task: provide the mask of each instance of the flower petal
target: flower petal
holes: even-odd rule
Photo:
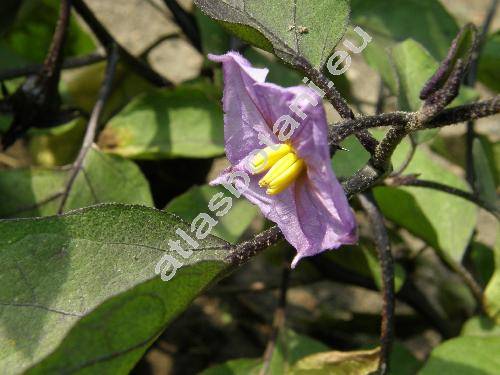
[[[229,161],[234,165],[238,163],[253,151],[262,148],[258,137],[259,133],[271,139],[274,144],[278,142],[271,129],[272,125],[265,108],[260,107],[258,96],[255,91],[255,84],[264,82],[268,72],[267,69],[253,68],[248,61],[236,52],[228,52],[227,54],[218,56],[209,54],[209,60],[223,63],[224,83],[223,101],[224,119],[224,128],[226,152]]]
[[[332,171],[324,168],[315,168],[295,181],[291,186],[278,195],[270,196],[265,193],[265,189],[257,185],[260,177],[248,174],[250,183],[246,188],[240,179],[236,179],[236,186],[249,201],[257,205],[261,210],[264,216],[278,225],[287,240],[298,252],[292,264],[293,268],[301,258],[318,254],[326,250],[337,248],[342,245],[356,243],[357,239],[355,219],[341,186],[335,178]],[[209,184],[214,185],[221,184],[228,181],[229,175],[235,171],[246,172],[246,163],[244,159],[240,164],[230,167],[219,177]]]

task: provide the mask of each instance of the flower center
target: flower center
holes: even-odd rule
[[[295,181],[306,168],[305,162],[301,159],[297,157],[295,150],[288,144],[281,144],[264,148],[255,155],[251,161],[251,166],[253,170],[253,174],[261,173],[268,170],[268,171],[259,182],[259,186],[267,188],[266,194],[270,195],[274,195],[278,194],[287,188],[291,183]]]

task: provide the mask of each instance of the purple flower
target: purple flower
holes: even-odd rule
[[[249,62],[236,52],[230,52],[222,56],[209,55],[210,60],[223,63],[224,81],[223,108],[225,113],[224,122],[226,155],[232,165],[213,181],[212,185],[233,183],[249,201],[259,206],[263,214],[278,225],[287,240],[298,252],[292,263],[293,268],[301,258],[318,254],[322,251],[357,242],[355,217],[342,188],[332,170],[327,137],[327,121],[320,97],[313,89],[303,86],[284,88],[264,81],[269,70],[252,67]],[[235,172],[242,178],[234,179]]]

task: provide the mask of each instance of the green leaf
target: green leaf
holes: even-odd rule
[[[425,83],[434,73],[438,67],[437,61],[418,43],[412,39],[408,39],[394,47],[392,56],[396,72],[399,82],[399,90],[398,103],[399,109],[407,111],[415,111],[419,109],[421,105],[421,101],[419,97],[420,92]]]
[[[370,157],[370,155],[366,150],[354,136],[351,136],[342,142],[341,146],[348,151],[338,150],[332,158],[332,166],[335,173],[338,178],[346,178],[351,176],[359,169],[366,164]]]
[[[434,59],[424,47],[412,39],[408,39],[394,47],[392,55],[395,69],[399,82],[399,98],[398,96],[399,109],[407,111],[417,111],[420,107],[422,102],[419,97],[422,88],[426,82],[435,72],[439,66],[438,62]],[[474,91],[463,87],[459,96],[453,103],[453,105],[461,105],[477,97],[477,94],[472,95]]]
[[[477,192],[482,199],[494,206],[497,204],[497,198],[495,181],[493,172],[490,168],[490,164],[484,147],[480,139],[475,138],[473,142],[473,150],[472,148],[474,166],[474,170],[476,181]]]
[[[457,375],[468,375],[497,374],[500,366],[500,356],[497,355],[500,353],[500,337],[460,337],[446,341],[433,350],[426,364],[418,375],[452,374]]]
[[[223,26],[243,40],[275,54],[289,64],[293,65],[296,58],[301,57],[306,59],[316,68],[322,68],[336,45],[344,34],[349,16],[349,6],[347,0],[338,0],[327,2],[319,0],[285,0],[273,1],[247,0],[241,1],[229,0],[196,0],[195,4],[207,15],[221,22]]]
[[[424,47],[411,39],[396,45],[393,49],[392,54],[393,64],[399,84],[398,95],[398,106],[400,110],[409,111],[415,111],[419,110],[422,104],[420,97],[420,92],[430,77],[434,75],[439,66],[438,62],[434,59]],[[464,104],[479,97],[473,89],[462,87],[459,96],[450,104],[453,106]],[[420,131],[417,135],[417,142],[421,143],[433,137],[440,129]]]
[[[67,105],[81,108],[91,112],[97,100],[104,76],[106,62],[101,62],[66,73],[63,77],[65,83],[61,89],[61,93]],[[110,117],[118,112],[129,102],[138,95],[142,93],[153,91],[153,86],[135,73],[127,65],[118,63],[114,78],[114,82],[111,93],[104,107],[102,117],[102,122],[105,123]]]
[[[197,8],[195,8],[195,15],[196,21],[200,30],[202,48],[205,55],[210,53],[215,54],[223,54],[227,52],[230,46],[230,36],[224,28],[218,23],[207,16]]]
[[[102,205],[71,212],[67,215],[33,219],[0,221],[0,373],[17,373],[33,366],[28,374],[36,374],[86,372],[105,374],[128,373],[147,348],[175,316],[184,310],[195,296],[209,285],[226,266],[223,259],[227,253],[227,243],[211,235],[200,241],[200,246],[192,256],[184,259],[168,246],[168,239],[177,240],[176,227],[190,233],[190,227],[171,214],[140,206]],[[155,273],[155,266],[166,252],[184,264],[170,281],[164,282]]]
[[[498,225],[497,227],[497,236],[495,245],[494,250],[495,266],[495,270],[484,292],[485,306],[486,311],[489,317],[494,320],[496,324],[500,325],[500,235],[498,235]]]
[[[223,117],[219,102],[218,92],[211,86],[204,84],[191,84],[181,86],[168,90],[163,89],[141,95],[129,103],[123,110],[110,120],[99,139],[99,144],[106,152],[137,159],[150,159],[184,157],[197,158],[206,158],[224,154]]]
[[[492,276],[495,270],[494,253],[493,249],[480,242],[472,241],[470,248],[469,256],[471,261],[473,265],[474,273],[475,278],[480,284],[484,286],[488,283]]]
[[[94,148],[89,151],[84,163],[84,168],[78,175],[68,197],[65,207],[65,211],[98,203],[111,202],[153,205],[152,199],[148,184],[138,167],[132,162],[117,156],[106,155]],[[43,216],[55,214],[59,208],[62,192],[69,176],[68,168],[39,168],[34,167],[10,170],[0,170],[0,195],[2,199],[0,203],[0,217],[15,217]],[[121,184],[118,189],[116,183]]]
[[[368,63],[381,74],[393,94],[397,94],[397,80],[392,71],[389,52],[394,44],[409,38],[413,39],[423,45],[437,61],[444,58],[452,40],[458,32],[457,23],[441,4],[438,0],[386,0],[382,1],[366,0],[351,0],[352,14],[352,24],[359,25],[374,38],[364,51],[364,55]]]
[[[500,92],[500,73],[498,67],[500,64],[500,29],[488,37],[485,43],[481,54],[478,72],[478,77],[480,81],[491,89]]]
[[[475,205],[461,198],[436,190],[418,187],[377,187],[374,191],[377,200],[385,216],[408,230],[425,241],[429,245],[455,261],[460,262],[469,242],[477,220],[477,209]],[[436,181],[459,189],[468,190],[467,184],[436,161],[437,156],[418,148],[411,162],[404,174],[420,174],[419,178],[426,180]],[[397,149],[393,158],[393,162],[395,166],[401,165],[409,150],[409,142],[403,141]]]
[[[61,166],[70,164],[75,160],[77,156],[82,143],[86,125],[86,120],[82,118],[77,118],[65,124],[53,128],[43,129],[31,129],[29,133],[29,150],[34,164],[47,167]]]
[[[302,358],[312,354],[328,350],[328,347],[322,343],[314,339],[304,335],[299,334],[289,329],[280,332],[277,339],[275,348],[270,361],[269,370],[269,374],[283,374],[288,373],[288,368],[294,364]],[[238,359],[227,362],[223,364],[214,366],[202,372],[200,375],[242,375],[253,374],[257,375],[262,368],[262,359]]]
[[[489,336],[496,336],[500,337],[500,325],[496,325],[492,320],[487,317],[483,316],[474,316],[464,323],[463,328],[462,326],[461,336],[482,336],[480,337]]]
[[[223,186],[205,186],[195,186],[183,194],[173,199],[167,206],[165,210],[179,216],[183,219],[189,221],[193,220],[199,213],[207,211],[208,203],[213,199],[213,205],[221,204],[217,211],[224,215],[218,219],[218,224],[213,229],[212,234],[232,243],[236,242],[248,228],[258,212],[257,208],[245,199],[234,199]],[[230,210],[225,214],[222,213],[228,209]],[[225,204],[223,200],[227,201]]]
[[[4,49],[17,56],[17,60],[6,60],[0,59],[0,68],[11,68],[18,67],[19,61],[30,62],[42,62],[49,48],[58,16],[60,2],[56,0],[26,0],[23,1],[16,18],[14,24],[2,38],[0,42],[0,49]],[[67,41],[64,55],[70,56],[83,54],[92,52],[96,47],[90,36],[79,27],[75,17],[71,17]]]
[[[243,358],[241,359],[231,360],[219,365],[214,366],[203,371],[198,375],[258,375],[261,367],[261,359],[249,359]]]
[[[407,348],[397,341],[395,341],[393,345],[392,352],[390,357],[389,370],[389,374],[398,375],[412,375],[416,374],[418,370],[421,366],[421,364],[415,357]]]
[[[324,254],[327,258],[344,268],[357,274],[373,279],[377,287],[381,289],[382,285],[381,270],[375,249],[370,244],[365,241],[361,240],[359,246],[344,246],[337,250]],[[399,264],[395,264],[395,291],[397,292],[403,285],[406,277],[406,273],[403,267]]]
[[[348,374],[367,375],[376,371],[378,367],[380,348],[370,350],[365,350],[346,352],[332,351],[314,354],[304,358],[297,362],[289,373],[295,375],[324,374]]]

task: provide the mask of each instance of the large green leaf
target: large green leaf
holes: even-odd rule
[[[397,89],[397,80],[393,74],[389,52],[394,44],[409,38],[414,39],[425,47],[436,60],[441,60],[446,54],[451,42],[458,31],[458,27],[454,19],[445,9],[438,0],[351,0],[353,24],[363,27],[373,38],[372,42],[368,45],[364,52],[367,62],[381,74],[391,91],[396,95]]]
[[[477,209],[475,205],[461,198],[435,190],[417,187],[402,187],[398,188],[386,187],[378,187],[374,191],[377,200],[385,216],[408,230],[448,257],[459,262],[462,258],[475,226],[477,218]],[[419,174],[421,179],[436,181],[457,188],[468,190],[467,184],[436,161],[436,156],[418,148],[405,173],[412,174]],[[398,166],[403,162],[409,150],[409,142],[404,141],[397,149],[393,159],[394,165]]]
[[[488,37],[482,51],[480,61],[478,73],[478,77],[481,82],[493,90],[500,91],[500,72],[498,68],[500,64],[500,29]]]
[[[469,337],[465,336],[446,341],[433,350],[426,364],[418,375],[452,374],[457,375],[478,375],[497,374],[500,366],[500,337]]]
[[[218,224],[213,229],[212,234],[232,243],[236,242],[248,228],[258,212],[257,207],[248,202],[246,199],[234,199],[223,186],[205,186],[195,186],[185,193],[175,198],[167,205],[166,210],[179,216],[183,219],[189,221],[193,220],[199,213],[208,211],[211,200],[213,205],[217,207],[217,211],[222,215],[218,220]]]
[[[129,103],[123,110],[110,120],[100,137],[99,144],[107,152],[127,157],[139,159],[149,159],[183,157],[199,158],[216,156],[224,153],[223,121],[222,110],[219,103],[219,94],[214,88],[205,84],[191,84],[169,89],[163,89],[141,95]]]
[[[71,212],[66,215],[36,219],[0,220],[0,373],[17,373],[34,365],[29,373],[36,374],[80,372],[106,374],[127,373],[140,358],[146,349],[176,315],[180,313],[200,291],[207,287],[226,266],[223,259],[227,252],[227,243],[211,235],[199,241],[200,247],[186,260],[169,247],[169,239],[177,240],[176,227],[191,233],[190,227],[171,214],[140,206],[102,205]],[[155,272],[156,263],[167,253],[184,264],[171,280],[165,283]]]
[[[93,148],[89,152],[84,162],[83,169],[78,175],[69,194],[65,207],[65,211],[98,203],[110,202],[153,205],[148,183],[137,166],[132,162],[117,156],[107,155]],[[44,216],[56,213],[60,204],[62,192],[69,176],[68,168],[39,168],[34,167],[0,171],[0,195],[2,199],[0,203],[0,217],[13,217]]]
[[[320,0],[282,0],[272,1],[250,0],[196,0],[195,4],[206,14],[219,21],[232,32],[242,39],[256,46],[274,53],[288,63],[293,65],[296,58],[301,57],[307,59],[315,68],[321,68],[329,57],[335,46],[342,37],[345,31],[349,16],[349,6],[347,0],[335,0],[327,2]]]
[[[58,16],[60,2],[56,0],[24,0],[15,20],[14,24],[2,38],[0,42],[0,50],[4,50],[17,58],[13,59],[0,59],[0,68],[9,68],[18,67],[18,62],[42,62],[49,48]],[[95,45],[90,36],[79,27],[74,17],[71,18],[67,42],[65,52],[66,55],[76,55],[88,53],[95,49]]]

